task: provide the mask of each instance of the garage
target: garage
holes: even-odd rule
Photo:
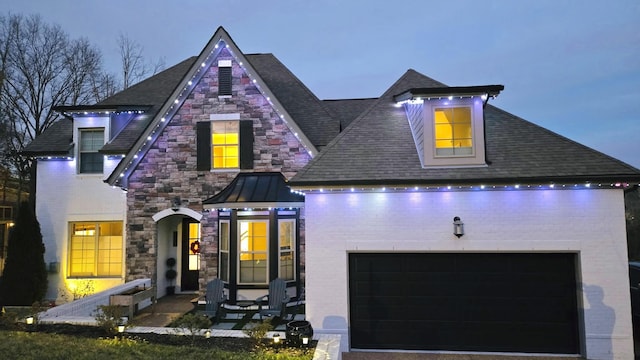
[[[580,352],[576,282],[576,255],[572,253],[380,253],[350,253],[349,261],[350,343],[351,349],[379,349],[453,351],[505,352],[576,354]]]

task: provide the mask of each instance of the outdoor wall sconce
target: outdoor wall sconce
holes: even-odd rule
[[[461,217],[456,216],[453,220],[453,234],[459,238],[464,235],[464,225],[460,218]]]
[[[174,197],[171,204],[171,209],[175,212],[176,212],[180,209],[181,205],[181,201],[180,197]]]

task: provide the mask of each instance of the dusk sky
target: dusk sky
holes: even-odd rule
[[[115,74],[120,70],[117,37],[122,33],[143,46],[147,60],[154,62],[163,57],[167,67],[201,52],[219,25],[223,26],[244,53],[272,53],[321,99],[378,97],[410,67],[450,86],[501,84],[506,88],[492,104],[541,126],[640,168],[640,7],[639,0],[566,0],[470,1],[297,0],[277,1],[187,0],[175,1],[153,0],[6,0],[0,13],[40,14],[45,22],[59,25],[73,38],[85,36],[102,51],[106,68]]]

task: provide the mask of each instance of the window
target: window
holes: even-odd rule
[[[189,223],[189,241],[189,249],[188,266],[188,270],[199,270],[200,268],[200,231],[200,223]]]
[[[103,173],[103,156],[98,151],[104,144],[104,129],[93,129],[91,130],[80,130],[79,153],[80,162],[79,167],[79,173]]]
[[[296,228],[295,220],[291,219],[279,220],[279,277],[285,280],[295,280],[295,250]]]
[[[113,277],[122,275],[123,249],[123,227],[122,222],[77,222],[70,225],[69,277]]]
[[[435,156],[450,156],[473,155],[473,146],[471,107],[461,107],[435,108],[434,112]]]
[[[225,282],[229,282],[229,254],[230,236],[230,232],[229,221],[220,221],[219,226],[219,265],[219,269],[218,277]]]
[[[266,284],[268,279],[267,272],[267,257],[268,225],[267,221],[257,220],[243,220],[238,222],[239,250],[239,284]]]
[[[197,170],[205,171],[218,170],[253,169],[253,146],[254,142],[253,131],[253,120],[240,120],[240,114],[210,114],[211,121],[204,121],[198,122],[196,126],[197,162]]]
[[[212,132],[211,138],[212,150],[212,163],[214,169],[220,169],[239,168],[239,121],[214,121],[211,126]]]

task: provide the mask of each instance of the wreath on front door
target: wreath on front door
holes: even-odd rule
[[[193,242],[190,247],[191,251],[195,254],[198,254],[200,251],[200,242],[196,240],[196,241]]]

